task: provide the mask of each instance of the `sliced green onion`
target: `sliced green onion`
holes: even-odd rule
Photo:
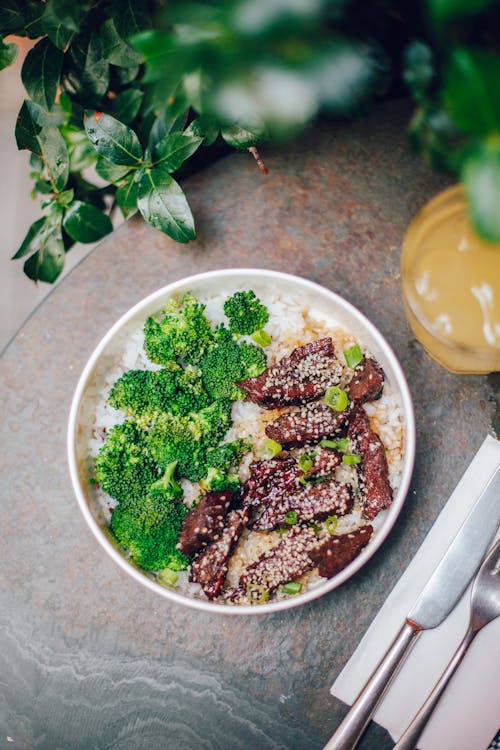
[[[282,446],[276,441],[272,439],[267,439],[258,447],[257,452],[260,458],[266,459],[270,459],[282,452]]]
[[[271,337],[265,330],[261,329],[252,333],[251,337],[254,342],[259,345],[263,347],[269,346],[273,342]]]
[[[339,450],[339,451],[344,453],[349,447],[349,441],[346,437],[333,440],[329,439],[324,439],[320,441],[319,445],[323,447]]]
[[[158,580],[163,584],[167,586],[174,586],[178,579],[178,574],[174,571],[168,568],[161,570],[158,574]]]
[[[338,520],[336,516],[329,516],[324,523],[324,525],[326,529],[329,533],[333,535],[335,533],[337,526]]]
[[[297,523],[298,519],[298,514],[296,510],[291,510],[286,513],[285,518],[285,522],[289,525],[294,525]]]
[[[343,352],[344,356],[347,366],[353,369],[363,360],[363,355],[359,346],[355,344]]]
[[[324,400],[327,405],[334,410],[339,412],[345,410],[349,402],[348,396],[346,392],[337,386],[330,386],[326,391]]]
[[[342,462],[347,465],[351,465],[358,464],[361,462],[362,458],[359,454],[344,454],[342,458]]]
[[[302,588],[302,584],[299,582],[292,581],[287,583],[282,586],[282,592],[286,594],[296,594],[300,592]]]
[[[313,466],[313,461],[310,455],[306,454],[302,454],[298,460],[298,465],[300,469],[304,472],[310,471]]]
[[[284,534],[288,533],[289,529],[288,527],[278,527],[274,530],[279,534]]]
[[[264,586],[256,584],[248,584],[246,589],[246,593],[247,597],[252,604],[259,604],[263,603],[267,600],[268,596],[268,591]]]

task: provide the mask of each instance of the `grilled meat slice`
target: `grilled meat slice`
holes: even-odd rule
[[[380,365],[372,358],[364,358],[360,364],[355,368],[355,372],[348,386],[349,397],[352,402],[359,403],[363,403],[377,399],[381,396],[384,384],[384,373]]]
[[[315,454],[312,456],[313,464],[311,469],[304,474],[308,477],[310,476],[321,477],[330,475],[342,461],[342,454],[338,451],[333,449],[321,447],[316,447],[313,452]]]
[[[245,505],[256,506],[267,502],[272,497],[290,490],[297,485],[302,473],[295,459],[291,458],[277,458],[264,461],[258,461],[251,464],[250,469],[250,476],[243,488],[243,501]]]
[[[342,373],[342,367],[335,354],[331,337],[326,337],[297,348],[259,376],[240,381],[236,384],[245,391],[248,399],[270,409],[289,405],[299,405],[318,398],[325,393],[327,387],[338,383]]]
[[[235,546],[248,520],[249,514],[249,509],[237,509],[229,512],[226,518],[225,526],[218,539],[202,550],[191,565],[190,580],[200,583],[205,593],[209,599],[214,599],[221,591],[228,569],[228,562]]]
[[[281,495],[278,499],[271,502],[265,507],[261,515],[251,524],[251,528],[256,531],[267,531],[282,526],[286,523],[287,512],[295,511],[299,522],[307,522],[315,520],[322,520],[331,515],[346,515],[352,508],[353,502],[350,489],[347,485],[343,485],[332,480],[313,485],[307,485],[295,492]]]
[[[266,426],[265,431],[266,435],[286,447],[298,447],[310,443],[316,443],[325,438],[331,437],[340,432],[347,423],[350,412],[349,406],[345,411],[335,411],[323,403],[313,403],[293,412],[285,413]]]
[[[359,454],[362,458],[359,468],[359,482],[361,493],[361,502],[364,516],[371,520],[382,510],[387,508],[392,504],[393,494],[389,480],[388,467],[384,447],[378,436],[371,428],[368,417],[362,406],[358,406],[352,413],[348,430],[348,436],[352,442],[354,452]]]
[[[262,587],[270,593],[283,584],[296,579],[312,568],[314,564],[308,553],[318,544],[315,532],[311,528],[296,526],[273,548],[265,553],[256,561],[248,566],[240,577],[238,591],[247,593],[247,597],[251,598],[251,587]]]
[[[185,517],[182,524],[178,548],[187,555],[191,557],[203,547],[219,538],[224,526],[224,522],[233,498],[232,493],[228,491],[222,492],[209,491],[202,497],[200,501]]]
[[[374,530],[371,525],[367,525],[345,534],[333,536],[318,547],[312,550],[309,555],[314,564],[318,566],[318,572],[320,576],[327,578],[331,578],[348,565],[361,551],[368,543]]]

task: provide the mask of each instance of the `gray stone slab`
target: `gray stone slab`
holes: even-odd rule
[[[1,364],[2,442],[2,541],[0,549],[0,746],[43,750],[139,750],[156,747],[187,750],[315,750],[322,747],[346,709],[329,695],[329,688],[425,536],[470,459],[492,426],[495,410],[494,378],[450,375],[429,359],[412,337],[401,306],[398,261],[401,239],[412,216],[444,183],[409,152],[404,133],[409,109],[400,104],[382,106],[363,122],[339,124],[323,123],[292,145],[261,149],[271,173],[263,178],[246,155],[231,155],[187,181],[186,187],[198,224],[198,239],[186,247],[177,244],[135,219],[110,235],[42,304],[6,351]],[[66,465],[65,436],[70,401],[80,372],[92,350],[113,322],[135,302],[166,283],[198,271],[235,266],[251,266],[288,271],[315,280],[343,295],[367,314],[391,342],[407,374],[415,402],[418,437],[415,474],[408,500],[390,537],[370,562],[341,588],[315,602],[288,612],[244,619],[209,615],[171,604],[145,590],[108,559],[87,528],[73,496]],[[373,726],[360,747],[384,750],[392,745],[385,732]]]

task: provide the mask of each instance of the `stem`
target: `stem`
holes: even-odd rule
[[[256,160],[258,167],[262,174],[266,175],[268,174],[268,170],[258,151],[256,147],[252,146],[248,148],[248,150]]]

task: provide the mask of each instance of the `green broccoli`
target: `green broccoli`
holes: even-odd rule
[[[269,320],[269,313],[266,307],[262,304],[253,291],[245,291],[237,292],[225,300],[223,308],[225,313],[229,320],[229,330],[234,334],[238,336],[245,335],[249,335],[263,328]]]
[[[96,478],[104,491],[120,502],[126,503],[130,500],[135,500],[143,496],[151,484],[158,479],[159,471],[157,464],[148,452],[144,433],[137,424],[130,420],[112,428],[108,433],[106,441],[95,458],[95,466]]]
[[[204,386],[207,392],[214,398],[228,398],[232,400],[243,400],[245,393],[235,383],[241,380],[261,374],[266,368],[266,356],[263,350],[245,342],[238,343],[228,329],[221,325],[216,330],[213,343],[208,349],[202,358],[200,364]]]
[[[207,464],[209,467],[221,470],[225,472],[237,469],[241,461],[251,448],[251,445],[241,438],[234,441],[225,443],[207,451]]]
[[[161,364],[166,364],[170,362],[179,362],[191,364],[197,364],[214,337],[208,320],[204,314],[205,306],[199,303],[192,294],[186,294],[179,302],[174,299],[169,300],[159,320],[152,317],[147,319],[144,328],[144,347],[147,355],[151,361]]]
[[[147,446],[152,456],[162,468],[174,461],[178,461],[178,475],[196,482],[206,474],[206,455],[208,449],[214,447],[220,442],[231,425],[231,403],[226,400],[218,400],[203,409],[185,416],[160,413],[146,417],[140,421],[147,435]]]
[[[109,398],[109,403],[114,407],[134,416],[161,411],[184,415],[192,411],[196,411],[208,405],[212,400],[204,390],[200,370],[191,366],[185,368],[169,363],[159,371],[143,370],[131,370],[122,375],[112,388]]]
[[[241,486],[241,483],[238,475],[234,473],[225,473],[216,468],[209,468],[206,476],[200,483],[201,488],[205,491],[209,490],[217,492],[230,491],[234,493],[238,492]]]
[[[129,550],[131,558],[144,569],[155,571],[168,567],[175,569],[186,568],[189,563],[188,558],[176,548],[183,520],[189,509],[181,502],[182,489],[173,477],[177,463],[173,462],[167,468],[163,477],[152,485],[149,491],[139,501],[126,503],[119,503],[113,512],[111,520],[111,530],[118,542]]]

